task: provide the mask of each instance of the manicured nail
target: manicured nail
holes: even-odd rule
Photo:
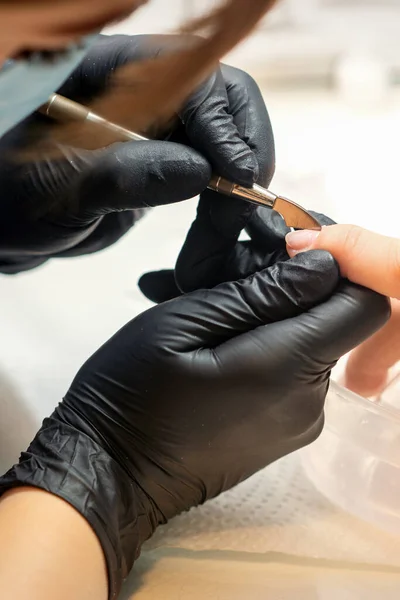
[[[293,250],[297,252],[308,250],[313,244],[317,238],[320,232],[319,231],[305,230],[299,230],[287,234],[285,239],[288,247]]]

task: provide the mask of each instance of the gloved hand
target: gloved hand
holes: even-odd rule
[[[17,164],[10,159],[15,151],[24,147],[32,127],[39,123],[49,128],[53,124],[37,113],[0,140],[0,182],[2,217],[0,225],[0,272],[13,273],[32,268],[52,257],[74,256],[94,252],[110,245],[126,233],[148,207],[180,201],[195,196],[206,188],[211,176],[211,167],[223,175],[245,185],[250,185],[258,176],[258,157],[264,162],[268,154],[271,171],[274,163],[272,132],[259,90],[252,80],[242,72],[229,67],[222,67],[192,95],[179,115],[179,124],[165,141],[122,143],[101,151],[91,152],[64,148],[65,159],[25,165]],[[177,42],[173,36],[112,36],[102,38],[91,50],[85,60],[58,92],[83,104],[105,90],[111,73],[118,66],[165,51]],[[252,139],[254,129],[262,130],[263,147],[260,156],[255,157]]]
[[[175,270],[164,270],[145,274],[139,281],[139,287],[146,297],[157,303],[173,298],[185,292],[201,288],[209,288],[225,281],[232,281],[255,272],[272,264],[278,259],[288,259],[280,222],[284,225],[283,220],[273,211],[266,209],[262,210],[240,199],[228,198],[206,189],[201,195],[196,218],[190,230],[177,262]],[[238,72],[239,80],[227,87],[231,106],[239,105],[240,111],[236,120],[239,133],[253,151],[258,163],[257,183],[268,188],[275,170],[275,156],[273,136],[268,114],[258,87],[250,77],[243,73]],[[239,234],[245,227],[256,230],[260,243],[238,243]],[[226,67],[222,67],[222,72],[227,75],[229,71]],[[272,233],[277,227],[280,232]],[[252,182],[242,182],[247,185]]]
[[[0,481],[0,494],[10,487],[30,484],[63,497],[85,516],[99,536],[107,559],[110,581],[110,598],[116,598],[122,580],[128,573],[144,542],[158,525],[230,488],[277,459],[313,441],[323,427],[323,406],[328,387],[330,371],[336,360],[384,324],[390,312],[387,299],[360,287],[340,281],[337,266],[329,254],[318,251],[299,255],[295,258],[272,266],[242,281],[222,284],[213,289],[194,292],[153,308],[128,323],[83,366],[61,404],[45,422],[28,451],[22,454],[19,465],[12,468]]]
[[[197,216],[191,227],[177,261],[175,270],[169,269],[145,273],[140,279],[138,284],[143,294],[153,302],[160,303],[197,289],[210,288],[225,281],[233,281],[246,277],[280,261],[288,260],[285,237],[289,230],[281,216],[276,212],[267,208],[259,207],[253,212],[245,228],[250,240],[238,242],[242,222],[240,212],[247,208],[238,206],[233,216],[230,207],[231,199],[221,197],[214,199],[208,191],[202,197],[198,206]],[[329,225],[334,222],[324,215],[310,211],[322,225]],[[228,223],[227,215],[231,216]]]

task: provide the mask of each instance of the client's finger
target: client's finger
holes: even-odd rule
[[[339,263],[342,276],[354,282],[391,297],[400,298],[400,240],[375,233],[353,225],[335,225],[322,228],[321,232],[307,231],[301,231],[289,233],[286,238],[288,252],[290,256],[312,249],[321,249],[329,251]]]

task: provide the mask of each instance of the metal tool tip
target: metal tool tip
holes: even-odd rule
[[[321,230],[321,224],[307,211],[304,208],[288,199],[278,196],[274,203],[274,210],[280,213],[285,221],[287,226],[296,229],[302,229]]]

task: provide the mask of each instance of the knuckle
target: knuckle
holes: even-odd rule
[[[358,248],[360,243],[360,239],[363,231],[361,227],[355,225],[351,225],[346,228],[343,243],[343,248],[347,255],[351,256],[356,252]]]
[[[336,230],[336,236],[333,237],[332,242],[326,249],[330,251],[338,261],[342,277],[346,277],[352,279],[352,271],[357,267],[359,254],[362,252],[361,245],[361,238],[363,231],[361,227],[354,225],[345,226],[344,229],[339,225]]]
[[[255,89],[260,92],[260,89],[257,83],[253,77],[247,72],[239,68],[224,64],[221,64],[221,70],[224,77],[225,81],[229,86],[239,90],[241,89],[244,90]]]

